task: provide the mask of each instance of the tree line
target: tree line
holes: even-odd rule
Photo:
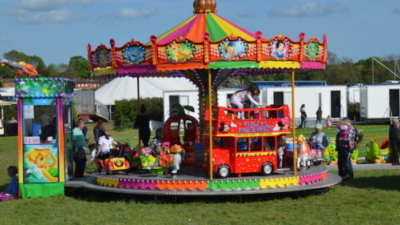
[[[17,62],[21,61],[32,64],[36,69],[41,76],[46,77],[62,77],[74,79],[86,79],[90,78],[89,63],[87,59],[81,56],[74,56],[70,58],[68,64],[52,64],[46,65],[42,58],[38,56],[34,55],[28,55],[24,53],[20,52],[16,50],[12,50],[3,54],[3,59],[6,59]],[[3,79],[10,78],[14,78],[15,75],[13,70],[5,66],[0,66],[0,75]]]
[[[355,62],[349,58],[340,58],[334,53],[328,51],[328,57],[329,61],[325,70],[320,70],[297,72],[295,78],[297,80],[322,80],[326,81],[328,85],[338,85],[358,83],[370,84],[383,82],[388,80],[392,80],[396,79],[392,73],[377,63],[371,58],[362,59]],[[41,76],[48,77],[62,77],[74,79],[86,79],[91,78],[88,60],[82,56],[72,56],[67,64],[52,64],[46,65],[44,61],[38,56],[31,56],[16,50],[12,50],[3,54],[3,58],[14,61],[23,61],[34,65]],[[281,74],[275,74],[252,76],[242,76],[229,78],[223,85],[225,87],[232,87],[240,85],[247,85],[254,81],[291,80],[291,73],[283,73]],[[400,73],[400,69],[397,63],[400,55],[389,55],[380,58],[376,57],[381,63],[398,74]],[[0,67],[0,77],[5,78],[14,78],[14,71],[7,67]]]

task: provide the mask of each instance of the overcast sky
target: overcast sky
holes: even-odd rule
[[[115,39],[118,47],[133,39],[146,43],[151,35],[160,35],[169,30],[193,15],[193,0],[0,0],[0,59],[5,52],[14,50],[41,57],[46,65],[51,64],[68,63],[71,56],[87,56],[87,44],[90,43],[95,47],[102,43],[108,46],[111,38]],[[336,54],[341,58],[350,58],[354,60],[365,59],[372,55],[380,57],[391,55],[400,55],[400,0],[282,0],[278,1],[268,0],[217,0],[217,14],[244,28],[253,32],[261,31],[266,39],[282,34],[297,42],[299,33],[304,32],[306,36],[306,40],[312,36],[317,37],[321,42],[323,33],[328,36],[328,50]]]

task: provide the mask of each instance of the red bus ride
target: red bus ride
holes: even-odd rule
[[[260,173],[264,175],[268,175],[278,170],[278,138],[282,135],[286,135],[290,133],[289,126],[291,120],[288,105],[270,105],[266,107],[250,109],[234,109],[223,107],[218,107],[213,109],[212,128],[213,147],[212,158],[212,171],[220,177],[225,178],[232,174],[238,174],[239,178],[244,173]],[[209,164],[208,160],[209,152],[208,148],[204,156],[203,168],[209,172]],[[206,125],[205,135],[208,136],[210,126]],[[244,114],[244,119],[237,119],[239,113]]]

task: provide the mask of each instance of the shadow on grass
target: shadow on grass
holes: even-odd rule
[[[356,178],[350,181],[343,181],[340,186],[346,186],[360,188],[372,188],[384,190],[400,190],[400,181],[399,176],[382,176],[378,177],[368,177]]]
[[[7,182],[6,184],[0,185],[0,192],[5,191],[8,187],[9,184]]]
[[[133,201],[139,203],[177,203],[175,204],[184,203],[198,202],[215,203],[225,203],[229,202],[238,203],[265,201],[275,200],[289,198],[295,199],[307,197],[311,195],[318,195],[327,193],[330,189],[326,188],[319,189],[306,191],[301,191],[282,193],[261,194],[243,195],[233,195],[211,196],[171,196],[139,195],[115,193],[95,191],[86,189],[78,188],[80,189],[71,189],[66,191],[66,194],[71,197],[82,201],[99,202],[128,201],[127,202]]]

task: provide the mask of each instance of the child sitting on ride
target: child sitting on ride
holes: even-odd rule
[[[245,104],[249,102],[255,105],[256,106],[261,108],[261,106],[253,97],[257,96],[261,93],[257,85],[253,84],[252,84],[246,89],[245,89],[237,91],[231,96],[230,101],[231,108],[236,109],[243,109]],[[237,118],[240,119],[245,119],[245,116],[243,111],[238,113]]]
[[[18,189],[18,178],[17,173],[18,175],[18,170],[16,166],[9,166],[7,169],[7,173],[11,180],[5,192],[1,192],[0,195],[0,201],[7,201],[11,200],[15,197],[17,197]]]
[[[278,167],[281,168],[283,167],[283,157],[285,152],[286,146],[286,136],[282,135],[283,136],[279,136],[279,142],[278,151],[279,163]]]
[[[306,142],[305,136],[301,134],[298,136],[297,143],[297,149],[298,153],[297,158],[297,168],[301,170],[307,167],[309,167],[310,163],[309,161],[310,149],[309,145]]]
[[[98,159],[102,159],[103,160],[110,157],[110,147],[113,145],[118,145],[118,144],[112,137],[105,133],[105,131],[101,130],[99,132],[99,140],[97,153],[96,155]]]
[[[103,130],[99,130],[99,139],[97,148],[96,158],[99,160],[106,160],[104,159],[110,158],[111,154],[110,147],[113,145],[117,145],[119,144],[115,141],[113,139],[111,136],[107,135],[105,131]],[[100,169],[102,168],[98,168],[98,171],[102,170]],[[100,166],[99,164],[96,165]]]

